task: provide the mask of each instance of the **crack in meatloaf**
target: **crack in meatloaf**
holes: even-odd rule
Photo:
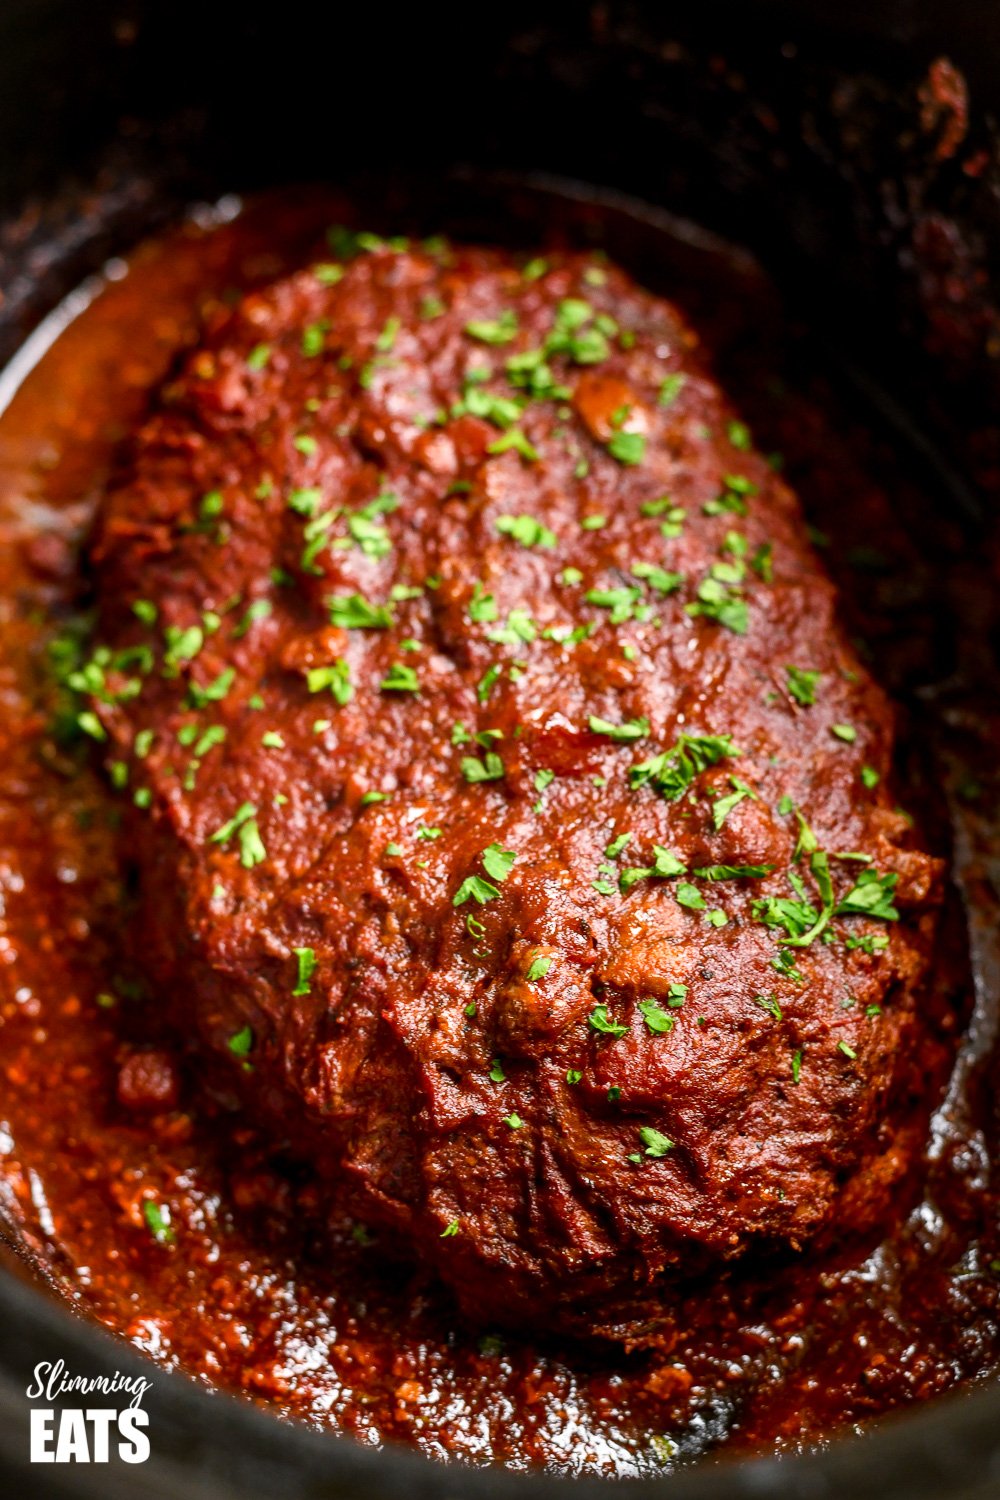
[[[930,1028],[923,997],[939,898],[940,864],[919,849],[889,787],[892,710],[837,623],[835,591],[810,545],[797,501],[713,382],[679,313],[599,257],[561,254],[526,262],[503,252],[342,236],[342,253],[207,313],[204,332],[127,446],[92,543],[100,612],[86,724],[100,742],[124,808],[123,852],[140,891],[133,941],[154,1001],[275,1135],[317,1166],[340,1201],[436,1268],[472,1314],[594,1329],[623,1297],[665,1297],[663,1276],[877,1224],[920,1142],[911,1105],[925,1088]]]

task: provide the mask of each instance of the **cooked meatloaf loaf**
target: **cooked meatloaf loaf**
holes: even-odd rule
[[[560,254],[527,262],[505,252],[342,236],[341,253],[217,310],[126,450],[92,545],[100,609],[88,720],[126,807],[121,848],[139,889],[134,945],[158,1010],[167,1011],[208,1071],[322,1174],[335,1198],[437,1269],[472,1315],[597,1329],[624,1299],[667,1299],[671,1278],[766,1247],[798,1248],[820,1233],[860,1231],[883,1216],[915,1143],[907,1115],[922,1085],[923,1004],[940,878],[889,791],[893,713],[838,623],[834,589],[809,541],[798,503],[714,383],[680,314],[598,257]]]

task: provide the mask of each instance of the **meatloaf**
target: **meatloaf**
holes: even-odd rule
[[[206,314],[204,331],[127,445],[91,545],[100,609],[83,724],[99,742],[123,810],[122,852],[139,889],[132,939],[156,1008],[279,1142],[315,1165],[336,1201],[442,1276],[471,1315],[600,1330],[629,1298],[667,1304],[675,1278],[760,1250],[793,1253],[818,1236],[862,1232],[885,1215],[918,1139],[911,1123],[929,1027],[922,1002],[939,900],[940,864],[920,849],[890,787],[892,709],[838,624],[834,589],[810,542],[798,502],[718,388],[682,315],[595,254],[535,256],[339,233],[335,255]]]

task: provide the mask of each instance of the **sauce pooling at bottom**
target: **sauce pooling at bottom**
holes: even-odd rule
[[[119,887],[108,796],[83,753],[51,730],[67,707],[52,692],[51,656],[68,656],[83,625],[77,556],[116,446],[179,348],[195,337],[200,304],[284,272],[341,207],[316,200],[253,207],[228,226],[181,229],[138,250],[125,279],[109,284],[30,374],[0,424],[0,595],[4,712],[0,725],[0,854],[4,912],[0,935],[5,1147],[0,1185],[5,1210],[65,1295],[161,1361],[315,1423],[355,1432],[370,1441],[402,1438],[433,1454],[622,1474],[657,1471],[727,1443],[736,1447],[793,1446],[996,1367],[998,1348],[993,1252],[978,1241],[990,1213],[976,1133],[993,1125],[981,1117],[974,1071],[937,1117],[922,1200],[878,1248],[733,1270],[724,1280],[687,1288],[671,1336],[643,1353],[532,1343],[508,1333],[469,1332],[441,1287],[391,1259],[392,1247],[359,1223],[322,1224],[318,1186],[248,1125],[235,1134],[194,1089],[168,1035],[155,1035],[122,955],[118,928],[131,896]],[[758,434],[783,449],[795,483],[830,536],[833,561],[853,550],[895,556],[912,592],[921,565],[863,464],[873,445],[863,432],[846,442],[805,399],[755,395],[744,400]],[[876,644],[880,666],[905,681],[907,658],[892,642],[912,636],[883,569],[854,621]],[[748,325],[718,331],[737,392],[753,335]],[[858,495],[864,532],[839,502],[840,495]]]

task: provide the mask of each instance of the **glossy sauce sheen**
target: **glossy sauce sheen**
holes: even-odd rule
[[[766,1265],[686,1285],[674,1318],[643,1353],[533,1346],[511,1333],[472,1332],[434,1281],[385,1260],[392,1240],[344,1213],[325,1224],[318,1182],[229,1114],[218,1089],[213,1104],[198,1094],[166,1028],[153,1026],[117,928],[133,898],[120,888],[108,791],[79,754],[55,746],[46,730],[53,704],[44,664],[47,620],[62,612],[68,622],[81,592],[74,546],[88,530],[115,445],[180,347],[196,335],[199,304],[237,284],[264,282],[298,262],[314,231],[313,211],[287,216],[287,243],[276,252],[266,210],[220,229],[181,231],[136,253],[129,276],[109,286],[29,377],[0,428],[5,546],[0,801],[4,926],[0,928],[7,1147],[2,1188],[8,1212],[62,1289],[160,1359],[319,1423],[356,1431],[371,1440],[406,1438],[434,1453],[621,1473],[655,1470],[728,1440],[738,1445],[794,1444],[981,1371],[994,1360],[994,1279],[973,1240],[987,1207],[973,1124],[955,1104],[953,1124],[940,1119],[926,1205],[905,1217],[916,1192],[900,1197],[900,1225],[885,1244],[800,1259],[784,1251]],[[799,457],[821,500],[840,484],[858,489],[849,454],[812,433]],[[926,1003],[940,1033],[956,1010],[943,967],[937,996]],[[599,736],[587,745],[597,773],[613,763]],[[369,815],[387,840],[390,802]],[[37,1109],[42,1075],[48,1107]],[[814,473],[821,450],[828,477]]]

